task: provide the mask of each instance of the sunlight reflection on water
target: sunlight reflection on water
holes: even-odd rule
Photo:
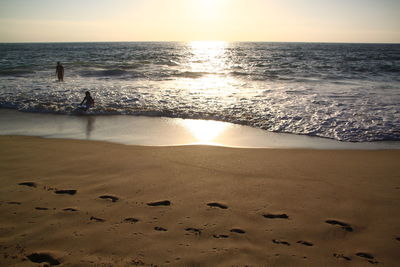
[[[198,120],[182,120],[178,122],[187,129],[192,135],[196,139],[195,144],[218,144],[217,139],[227,130],[232,126],[228,123],[216,121]]]
[[[235,79],[223,75],[229,67],[230,64],[226,56],[226,52],[228,44],[224,42],[216,41],[198,41],[190,43],[190,52],[191,56],[187,62],[187,68],[190,73],[197,73],[202,77],[200,78],[191,80],[186,88],[193,91],[202,90],[207,92],[205,93],[216,94],[224,94],[228,93],[232,83],[235,83]]]

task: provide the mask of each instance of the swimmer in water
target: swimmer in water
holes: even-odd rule
[[[57,62],[56,70],[56,74],[58,78],[59,83],[60,82],[63,82],[64,74],[64,68],[61,64],[60,62]]]
[[[85,97],[81,103],[80,102],[81,107],[83,104],[87,110],[88,109],[94,106],[94,100],[91,96],[90,92],[86,90]]]

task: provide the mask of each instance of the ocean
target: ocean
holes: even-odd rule
[[[188,43],[172,42],[128,42],[124,43],[38,43],[0,44],[0,108],[13,109],[26,112],[82,115],[82,111],[77,108],[86,91],[90,91],[95,101],[95,107],[84,113],[88,115],[143,115],[148,116],[216,120],[251,126],[271,132],[316,136],[342,141],[359,142],[388,141],[400,141],[400,44],[350,44],[328,43],[257,43],[195,42]],[[61,61],[65,69],[64,82],[58,82],[55,75],[56,61]]]

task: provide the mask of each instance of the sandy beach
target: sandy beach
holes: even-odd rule
[[[43,266],[50,265],[73,266],[372,266],[396,266],[400,260],[400,171],[399,166],[400,150],[363,150],[248,149],[206,146],[151,147],[114,144],[105,142],[9,136],[0,136],[0,266]]]

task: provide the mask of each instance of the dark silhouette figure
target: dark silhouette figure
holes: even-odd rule
[[[89,108],[94,106],[94,100],[91,96],[89,91],[86,91],[85,96],[85,97],[81,103],[80,104],[80,105],[84,105],[85,110],[86,109],[90,109]]]
[[[58,81],[61,82],[63,81],[64,75],[64,68],[61,64],[60,62],[57,62],[56,70],[56,74],[58,78]]]

